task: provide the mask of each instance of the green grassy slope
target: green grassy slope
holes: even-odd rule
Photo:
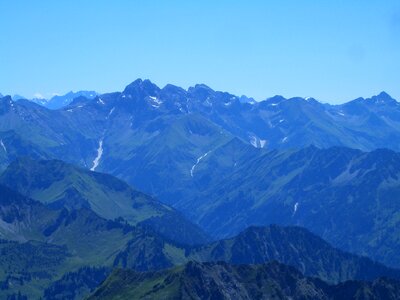
[[[21,158],[11,163],[1,176],[0,182],[30,198],[40,201],[54,208],[64,207],[70,210],[85,208],[91,209],[98,215],[107,219],[112,219],[122,218],[132,225],[142,224],[151,228],[171,240],[186,244],[199,244],[207,241],[207,236],[195,225],[190,222],[175,210],[157,201],[151,197],[134,189],[124,182],[110,175],[91,171],[57,160],[33,160],[29,158]]]

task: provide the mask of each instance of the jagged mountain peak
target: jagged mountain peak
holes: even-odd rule
[[[181,93],[186,93],[186,90],[178,86],[171,84],[166,84],[162,89],[163,92],[168,93],[172,93],[176,94]]]
[[[193,87],[189,87],[189,91],[191,90],[195,91],[196,90],[207,90],[211,92],[214,92],[214,90],[205,84],[203,83],[199,84],[195,84],[195,86]]]
[[[7,95],[0,97],[0,100],[3,102],[8,102],[13,101],[12,97],[10,95]]]
[[[384,99],[393,99],[387,92],[383,91],[382,91],[377,95],[374,97],[378,97]]]
[[[395,104],[398,102],[397,101],[384,91],[380,92],[380,93],[369,98],[359,97],[353,100],[343,104],[341,105],[347,106],[355,104],[362,104],[360,105],[369,104],[376,104],[380,105],[385,104]]]
[[[190,94],[195,98],[200,100],[204,100],[212,95],[215,91],[206,85],[204,84],[197,84],[193,87],[189,87],[188,92]]]
[[[6,112],[10,110],[12,106],[13,108],[15,103],[14,101],[13,101],[11,96],[7,95],[1,98],[0,99],[0,112]]]
[[[259,107],[277,106],[278,105],[283,102],[287,100],[286,98],[280,95],[275,95],[275,96],[268,98],[259,102],[258,103]]]
[[[27,98],[23,96],[18,94],[14,94],[12,97],[13,100],[16,101],[21,99],[25,99]]]
[[[70,104],[67,106],[75,106],[84,105],[90,102],[93,99],[89,99],[84,96],[79,96],[75,98],[74,98]]]
[[[254,98],[248,97],[244,95],[240,96],[239,99],[240,103],[242,103],[255,104],[257,102]]]
[[[322,103],[312,97],[296,97],[286,98],[280,95],[276,95],[272,97],[271,97],[259,102],[260,106],[260,107],[277,106],[281,104],[282,103],[293,103],[310,104],[314,105],[315,104],[320,104]]]
[[[368,100],[377,104],[387,104],[396,103],[398,102],[394,99],[387,93],[383,91],[377,95],[367,99],[365,100]]]
[[[283,96],[281,95],[276,95],[271,97],[270,97],[265,100],[266,101],[271,101],[275,102],[288,100]]]
[[[134,81],[130,84],[126,86],[123,92],[123,94],[128,94],[134,96],[140,97],[149,96],[154,96],[159,93],[160,89],[157,85],[153,83],[148,79],[143,80],[139,78]]]

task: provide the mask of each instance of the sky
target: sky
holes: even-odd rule
[[[274,95],[313,97],[323,102],[340,103],[360,97],[367,97],[386,91],[400,102],[400,0],[306,1],[209,0],[193,1],[156,0],[136,1],[71,0],[45,1],[0,0],[0,94],[19,94],[27,97],[40,96],[49,97],[54,94],[63,94],[71,90],[95,90],[101,93],[123,90],[126,85],[138,78],[149,79],[161,87],[169,83],[187,88],[198,83],[204,83],[216,90],[227,91],[236,95],[246,95],[260,101]]]

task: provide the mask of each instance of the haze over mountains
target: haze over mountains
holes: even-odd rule
[[[77,299],[89,294],[117,267],[151,272],[140,275],[127,271],[115,271],[93,296],[111,297],[120,285],[143,294],[154,293],[184,297],[198,295],[195,287],[199,278],[213,278],[216,289],[229,290],[223,278],[233,278],[239,290],[232,295],[251,298],[248,278],[263,277],[258,286],[260,294],[274,282],[274,295],[286,296],[319,295],[321,299],[335,299],[343,292],[368,291],[373,294],[397,289],[400,264],[400,176],[400,104],[384,92],[367,99],[360,98],[341,105],[322,104],[314,99],[273,97],[261,102],[213,90],[202,83],[186,90],[170,84],[161,89],[149,81],[137,79],[120,92],[97,95],[93,92],[72,94],[47,102],[46,107],[24,99],[14,101],[9,95],[0,98],[0,238],[4,239],[0,245],[5,258],[0,265],[1,295],[10,296],[20,293],[50,299],[55,295]],[[294,276],[296,282],[308,282],[306,290],[296,288],[287,294],[281,276]],[[349,280],[375,280],[383,275],[395,281],[354,282],[336,286],[330,285]],[[299,271],[277,264],[236,267],[237,264],[263,264],[274,259]],[[22,264],[17,268],[11,263],[16,254]],[[319,278],[328,284],[305,277],[301,273]],[[158,282],[157,288],[149,288],[149,282]],[[157,274],[151,271],[173,268]],[[48,266],[46,273],[41,271],[44,265]]]
[[[16,95],[12,96],[13,101],[17,101],[21,99],[26,99],[50,109],[58,109],[70,104],[73,100],[74,99],[78,97],[84,97],[88,99],[92,99],[97,96],[98,93],[94,91],[81,91],[75,92],[71,91],[63,95],[53,95],[50,99],[46,99],[41,97],[40,98],[36,97],[37,98],[28,99],[25,97],[20,95]]]

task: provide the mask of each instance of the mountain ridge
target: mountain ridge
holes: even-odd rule
[[[353,281],[334,286],[319,280],[305,277],[295,269],[273,262],[263,265],[246,265],[232,266],[222,262],[214,263],[204,263],[190,262],[186,265],[165,271],[157,272],[138,273],[127,270],[115,270],[88,299],[144,299],[148,298],[183,299],[351,299],[355,298],[366,299],[370,297],[378,299],[397,299],[400,295],[400,283],[394,280],[380,279],[371,283]]]
[[[25,157],[17,160],[10,164],[6,170],[0,175],[0,182],[25,196],[44,203],[53,208],[64,208],[71,210],[85,208],[92,209],[98,216],[111,220],[122,218],[132,225],[139,225],[146,226],[169,239],[180,243],[199,244],[207,242],[208,238],[203,232],[173,208],[159,202],[153,198],[132,188],[125,182],[110,175],[91,171],[57,160],[35,160]],[[167,223],[172,226],[175,228],[168,228]]]
[[[232,240],[219,241],[200,247],[183,246],[166,240],[145,228],[131,226],[121,220],[113,221],[101,218],[87,208],[69,211],[64,208],[58,209],[50,208],[39,202],[25,197],[1,185],[0,192],[3,196],[0,200],[0,237],[15,240],[20,243],[10,242],[0,244],[0,249],[4,260],[0,260],[0,280],[5,281],[6,290],[0,290],[0,294],[16,291],[37,295],[46,287],[57,289],[61,294],[71,285],[83,290],[99,281],[96,271],[92,274],[90,270],[79,270],[90,266],[103,268],[122,267],[143,271],[164,269],[183,264],[190,260],[225,260],[236,264],[245,263],[266,263],[271,260],[278,260],[299,268],[307,274],[336,282],[357,278],[373,280],[383,275],[400,279],[400,271],[391,269],[367,259],[337,250],[321,239],[316,237],[304,229],[272,226],[265,228],[251,228]],[[14,268],[8,268],[14,264],[9,258],[20,252],[25,260],[19,259],[22,267],[27,260],[27,267],[18,271]],[[45,278],[41,277],[34,271],[44,262],[49,265]],[[56,286],[49,286],[48,278],[58,281]],[[71,276],[64,276],[65,272],[69,272]],[[46,260],[40,259],[44,256]]]

